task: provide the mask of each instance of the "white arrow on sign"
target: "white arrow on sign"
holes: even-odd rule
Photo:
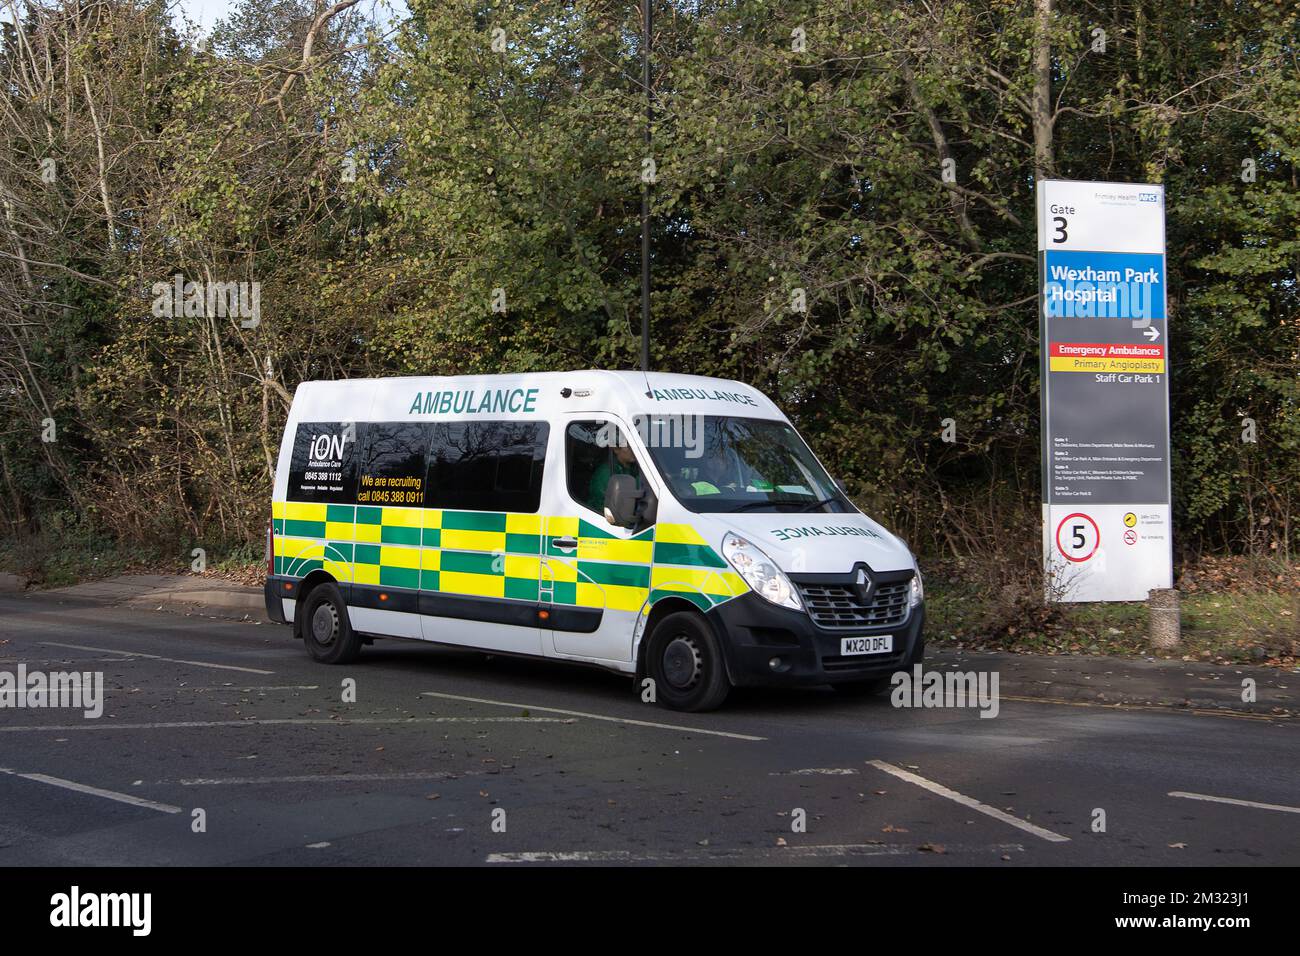
[[[1144,336],[1148,338],[1148,340],[1154,342],[1159,336],[1158,329],[1152,326],[1144,330]]]

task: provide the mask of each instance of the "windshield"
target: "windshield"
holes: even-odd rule
[[[691,416],[690,427],[672,428],[666,418],[651,416],[645,435],[679,434],[683,440],[669,442],[647,441],[652,459],[667,484],[684,506],[695,512],[780,511],[849,512],[853,509],[792,427],[782,421],[716,416]]]

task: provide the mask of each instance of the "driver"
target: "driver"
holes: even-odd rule
[[[637,478],[639,485],[641,476],[640,470],[633,451],[627,443],[621,442],[613,446],[614,455],[606,455],[593,471],[589,484],[586,506],[599,513],[603,513],[606,489],[611,476],[615,474],[631,475]]]

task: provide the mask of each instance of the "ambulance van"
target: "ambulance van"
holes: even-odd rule
[[[281,445],[272,498],[265,600],[271,620],[289,624],[315,661],[347,664],[376,638],[403,638],[490,652],[585,663],[636,676],[637,692],[670,708],[697,711],[718,707],[733,686],[830,684],[852,692],[882,690],[892,673],[922,660],[923,580],[906,544],[856,508],[777,407],[759,391],[736,381],[663,373],[577,371],[497,376],[303,382],[296,391]]]

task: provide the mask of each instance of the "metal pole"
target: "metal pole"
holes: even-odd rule
[[[642,370],[648,372],[650,368],[650,288],[651,276],[650,253],[650,198],[651,182],[643,180],[641,216],[642,238],[641,343],[641,360]],[[653,108],[651,92],[650,48],[652,40],[652,23],[651,0],[643,0],[642,9],[644,24],[642,47],[642,61],[643,85],[646,103],[646,122],[644,134],[647,156],[650,156],[651,136],[651,125],[653,121]]]

